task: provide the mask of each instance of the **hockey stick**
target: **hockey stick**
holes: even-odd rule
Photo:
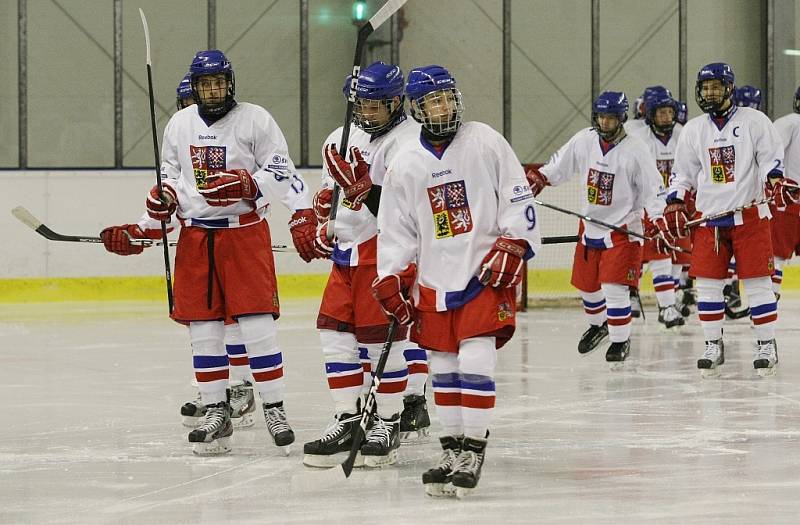
[[[12,215],[20,221],[47,239],[52,241],[103,244],[101,237],[89,236],[78,236],[61,234],[54,231],[37,218],[28,210],[20,205],[12,209]],[[159,246],[163,245],[163,240],[143,239],[132,238],[128,233],[131,244],[140,245],[144,247]],[[285,245],[272,245],[272,251],[282,253],[296,253],[296,250]],[[177,246],[178,240],[168,240],[169,246]]]
[[[574,243],[578,243],[580,239],[578,235],[571,235],[567,236],[560,236],[542,237],[542,245],[551,244]]]
[[[353,119],[353,112],[359,75],[364,54],[364,48],[368,37],[405,4],[407,0],[389,0],[359,29],[358,33],[349,92],[346,110],[345,120],[339,145],[339,154],[345,159],[349,140],[350,126]],[[339,197],[341,189],[339,185],[334,182],[327,233],[328,240],[332,241],[335,235],[335,222],[337,214]]]
[[[587,222],[591,222],[618,232],[637,238],[650,241],[655,240],[655,238],[631,231],[626,228],[618,226],[569,210],[534,199],[534,203],[554,210],[559,212],[577,217]],[[664,242],[668,248],[674,251],[685,253],[692,253],[689,251],[665,242]]]
[[[165,202],[160,170],[161,163],[160,158],[157,134],[154,100],[154,94],[152,78],[152,70],[149,29],[145,15],[140,7],[139,10],[144,32],[146,48],[146,64],[148,84],[149,103],[155,167],[154,165],[159,195],[163,204]],[[164,258],[165,276],[165,284],[167,293],[169,312],[171,314],[173,310],[174,302],[171,277],[171,267],[169,251],[169,243],[167,237],[167,227],[165,221],[161,221],[161,229]]]
[[[687,222],[685,226],[688,229],[709,221],[720,219],[752,207],[770,203],[775,197],[764,198],[764,199],[734,208],[733,210],[721,212],[705,216]]]

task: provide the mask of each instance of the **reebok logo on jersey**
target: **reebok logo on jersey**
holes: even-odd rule
[[[215,140],[218,138],[214,135],[198,135],[198,140]]]
[[[712,182],[723,184],[735,181],[734,173],[735,159],[735,150],[734,146],[724,146],[726,147],[709,148],[710,165]]]
[[[612,202],[614,174],[600,171],[594,169],[590,169],[587,178],[587,198],[589,203],[602,206],[610,206]]]
[[[453,172],[449,169],[447,169],[442,171],[432,173],[432,178],[435,178],[450,174]]]
[[[472,230],[473,224],[467,199],[465,183],[461,180],[440,185],[427,189],[429,200],[433,214],[435,238],[440,239],[466,233]]]

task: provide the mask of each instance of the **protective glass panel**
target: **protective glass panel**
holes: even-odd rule
[[[18,17],[17,2],[1,2],[0,7],[0,92],[11,96],[0,97],[0,113],[3,117],[4,137],[0,144],[0,167],[17,167],[19,162],[18,147],[18,49],[17,40],[18,32],[17,27]]]

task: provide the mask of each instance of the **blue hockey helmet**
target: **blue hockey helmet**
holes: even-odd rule
[[[675,100],[665,93],[650,96],[645,103],[646,107],[646,123],[657,133],[663,135],[670,133],[674,127],[676,121],[677,109],[677,104]],[[657,117],[657,111],[661,108],[672,108],[672,117],[668,123],[659,124]]]
[[[762,98],[760,89],[750,85],[745,85],[734,90],[733,100],[736,105],[742,107],[749,107],[755,109],[761,109],[761,102]]]
[[[695,91],[696,102],[703,112],[707,113],[718,112],[725,106],[727,100],[732,98],[735,85],[735,77],[732,69],[728,64],[722,63],[711,63],[701,68],[697,76]],[[723,84],[723,93],[721,98],[707,99],[702,94],[702,87],[705,81],[718,80]]]
[[[676,104],[676,119],[675,117],[676,122],[682,124],[680,125],[685,125],[688,120],[688,106],[686,102],[682,101],[677,101]]]
[[[355,125],[370,134],[382,132],[394,126],[404,116],[404,79],[402,70],[398,66],[378,61],[370,65],[360,71],[356,88],[353,121]],[[347,77],[348,82],[345,87],[345,94],[349,96],[351,75]]]
[[[375,100],[384,99],[390,99],[399,96],[403,96],[404,90],[404,80],[403,73],[400,67],[379,61],[368,66],[360,71],[356,91],[356,96],[360,98]]]
[[[176,90],[176,101],[177,109],[179,110],[194,104],[194,99],[191,82],[191,74],[187,73],[179,83]]]
[[[436,65],[430,65],[412,69],[409,73],[405,91],[411,102],[411,114],[414,119],[422,124],[423,132],[427,132],[429,138],[442,140],[453,136],[461,125],[463,114],[463,104],[461,94],[456,85],[456,81],[446,68]]]
[[[593,127],[600,137],[606,140],[610,140],[614,138],[620,130],[627,119],[627,114],[629,107],[627,97],[623,92],[605,91],[598,96],[596,100],[592,103],[592,121]],[[618,126],[613,130],[603,131],[598,121],[598,116],[602,114],[616,116],[619,121]]]
[[[192,89],[195,99],[199,106],[201,114],[214,118],[222,118],[235,104],[234,100],[235,92],[235,80],[232,65],[221,50],[205,50],[197,53],[191,62],[190,69]],[[198,85],[199,80],[202,76],[224,74],[227,82],[226,93],[219,93],[212,89],[203,89],[204,94],[208,94],[205,100],[199,94]]]

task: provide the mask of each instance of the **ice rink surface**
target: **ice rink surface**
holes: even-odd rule
[[[167,319],[165,305],[146,303],[0,305],[0,389],[3,408],[0,429],[0,523],[222,524],[227,523],[409,523],[742,524],[800,523],[800,325],[800,299],[782,299],[777,334],[781,367],[775,377],[762,379],[752,372],[753,334],[747,321],[726,322],[726,361],[720,379],[701,379],[694,363],[704,348],[696,316],[679,334],[668,334],[658,328],[652,306],[647,321],[635,320],[630,361],[622,371],[610,371],[604,361],[605,347],[582,359],[575,349],[584,325],[582,309],[538,309],[519,315],[517,336],[500,353],[497,380],[497,407],[480,488],[465,501],[426,498],[419,477],[439,456],[438,442],[401,448],[399,465],[379,471],[356,470],[350,479],[326,488],[315,488],[309,477],[320,473],[302,467],[302,442],[317,438],[332,416],[315,326],[317,301],[286,302],[279,324],[287,381],[286,408],[298,439],[289,458],[272,445],[260,414],[255,428],[235,432],[232,454],[213,458],[194,457],[180,421],[179,406],[193,397],[187,330]]]

